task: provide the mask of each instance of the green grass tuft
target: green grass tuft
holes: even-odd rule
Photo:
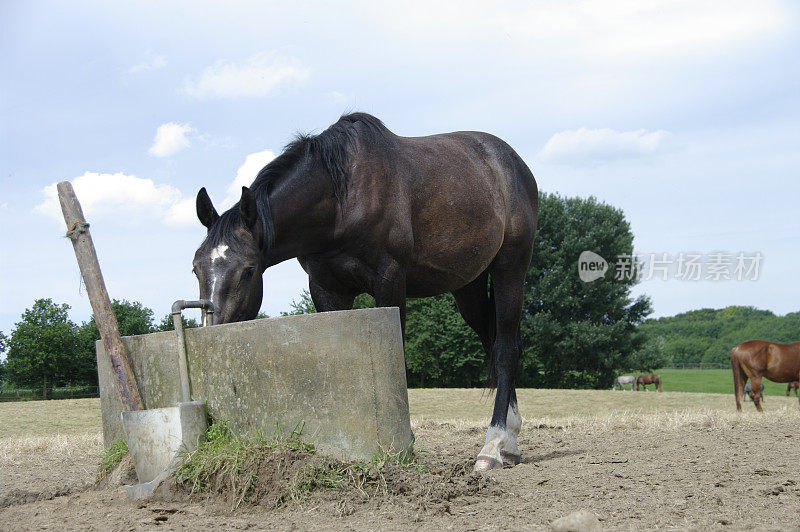
[[[186,460],[175,472],[175,482],[192,494],[206,494],[225,497],[235,509],[242,504],[270,504],[277,507],[289,501],[302,500],[317,490],[340,489],[357,489],[363,496],[368,496],[367,488],[371,487],[374,493],[387,493],[387,484],[384,473],[388,464],[408,465],[421,471],[423,466],[407,453],[387,450],[371,461],[357,461],[345,462],[317,455],[315,447],[301,439],[302,425],[287,434],[277,428],[274,436],[269,438],[259,433],[237,435],[232,432],[227,422],[217,422],[209,426],[204,440],[196,450],[186,455]]]
[[[235,508],[252,499],[258,485],[258,475],[261,462],[283,454],[299,454],[312,455],[316,454],[314,446],[305,442],[300,437],[303,427],[295,428],[285,437],[281,430],[276,430],[276,436],[269,438],[260,433],[252,433],[242,436],[235,435],[231,430],[227,421],[219,421],[210,425],[206,432],[204,441],[193,451],[187,454],[185,462],[178,468],[175,474],[176,482],[193,494],[214,492],[227,494]]]
[[[128,451],[127,443],[123,440],[119,440],[106,449],[101,456],[100,460],[100,464],[97,477],[98,481],[110,474],[113,470],[123,459],[127,455]]]

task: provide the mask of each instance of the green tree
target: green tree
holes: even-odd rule
[[[8,350],[6,368],[8,381],[19,386],[43,386],[43,396],[47,398],[52,387],[57,384],[75,383],[75,356],[78,351],[78,340],[77,327],[68,317],[69,304],[58,305],[48,298],[36,300],[31,308],[25,310],[8,339]]]
[[[281,311],[279,315],[285,316],[305,314],[317,312],[308,290],[303,288],[299,300],[292,301],[289,311]],[[373,297],[365,293],[357,296],[354,301],[353,309],[371,308],[375,307],[375,301]],[[263,317],[269,317],[265,315]]]
[[[80,348],[76,358],[75,371],[80,383],[97,385],[96,341],[101,338],[93,314],[89,321],[82,324],[79,331],[79,342]],[[111,306],[118,322],[120,335],[125,336],[147,334],[158,330],[153,321],[153,311],[138,302],[121,301],[114,299]]]
[[[7,350],[8,344],[8,338],[3,334],[5,333],[0,332],[0,385],[5,382],[5,357],[3,356]]]
[[[162,319],[155,327],[156,331],[171,331],[175,329],[172,314],[166,314]],[[187,318],[181,314],[182,325],[184,329],[191,328],[199,327],[198,322],[193,318]]]
[[[301,293],[299,300],[293,300],[290,306],[290,310],[287,312],[284,311],[280,312],[280,316],[285,316],[305,314],[317,312],[316,310],[308,290],[304,289]]]
[[[408,385],[412,387],[474,387],[483,385],[487,379],[488,371],[487,360],[478,337],[460,316],[452,295],[450,293],[423,299],[411,299],[407,301],[406,336],[405,349]]]
[[[557,195],[544,193],[540,195],[539,223],[532,261],[527,275],[521,328],[524,349],[517,380],[519,386],[583,388],[590,387],[606,387],[618,370],[632,365],[631,358],[644,346],[645,336],[635,334],[637,325],[652,311],[649,298],[642,296],[632,300],[630,290],[637,281],[636,276],[616,275],[615,267],[618,257],[633,255],[633,235],[622,211],[591,198],[563,198]],[[583,282],[578,275],[579,257],[583,251],[591,251],[608,260],[609,267],[604,276],[592,282]]]
[[[643,373],[651,372],[659,368],[671,365],[671,361],[668,359],[664,349],[666,342],[665,338],[661,336],[657,336],[652,338],[647,338],[641,348],[634,352],[630,357],[628,361],[627,367],[620,368],[627,372],[632,371]]]
[[[731,349],[743,341],[757,339],[779,342],[791,342],[800,340],[800,313],[790,313],[784,316],[777,316],[770,311],[746,306],[732,306],[721,309],[700,309],[679,314],[675,316],[647,320],[638,328],[647,338],[661,337],[665,339],[664,351],[666,359],[675,364],[717,364],[727,366],[729,362]]]

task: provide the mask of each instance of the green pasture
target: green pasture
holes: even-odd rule
[[[733,378],[731,369],[660,369],[655,372],[661,376],[664,391],[704,393],[716,393],[733,394]],[[765,390],[765,395],[785,395],[787,384],[773,383],[763,378],[762,383]]]

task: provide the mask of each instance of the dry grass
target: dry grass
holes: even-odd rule
[[[103,447],[101,419],[99,399],[87,399],[17,402],[8,402],[0,403],[0,470],[7,468],[24,466],[46,470],[56,463],[94,463],[101,454]]]
[[[520,389],[518,393],[521,414],[525,420],[524,429],[540,425],[596,431],[604,431],[689,426],[719,428],[752,423],[762,424],[772,419],[800,418],[796,398],[768,397],[763,404],[766,413],[758,414],[751,403],[746,401],[742,415],[736,412],[732,395],[667,392],[613,392],[609,391]],[[70,452],[91,452],[99,455],[102,449],[102,431],[99,399],[77,399],[71,400],[0,403],[0,465],[23,459],[27,456],[48,454],[69,456]],[[436,425],[446,423],[456,430],[467,430],[488,425],[494,398],[493,394],[481,389],[410,389],[409,396],[412,425],[416,428],[430,423]]]
[[[743,413],[737,413],[732,394],[717,394],[595,391],[589,390],[554,390],[522,389],[517,392],[521,414],[525,421],[523,429],[541,425],[602,432],[613,430],[645,429],[650,430],[687,426],[717,428],[726,428],[742,424],[763,424],[773,419],[784,419],[793,416],[800,420],[797,398],[771,397],[762,403],[766,412],[760,415],[750,403],[745,403]],[[465,430],[488,425],[494,398],[483,390],[475,389],[411,389],[409,393],[412,427],[422,427],[429,423],[438,424],[446,423],[456,430]]]
[[[100,401],[97,397],[87,399],[78,399],[43,401],[7,402],[0,403],[0,446],[6,438],[30,438],[39,436],[50,437],[57,435],[69,436],[96,435],[102,431],[100,407]]]
[[[17,437],[0,440],[0,469],[6,466],[26,464],[36,465],[41,460],[46,460],[57,455],[60,459],[67,460],[77,459],[89,456],[98,457],[102,451],[102,436],[100,432],[90,434],[70,435],[58,434],[50,436]]]

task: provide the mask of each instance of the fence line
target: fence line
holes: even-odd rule
[[[47,400],[74,399],[83,398],[94,398],[99,397],[99,387],[95,386],[81,386],[79,387],[48,388],[46,395],[43,387],[37,388],[13,389],[0,389],[0,402]]]
[[[0,402],[43,400],[73,399],[84,398],[94,398],[99,397],[99,387],[95,386],[80,386],[76,387],[49,388],[45,398],[44,389],[41,387],[37,388],[15,389],[0,389]],[[669,366],[665,366],[660,369],[678,369],[682,370],[691,369],[697,369],[701,370],[710,369],[730,369],[730,365],[723,363],[686,363],[682,364],[673,364]]]
[[[669,366],[664,366],[663,369],[730,369],[730,363],[685,363],[683,364],[673,364]]]

